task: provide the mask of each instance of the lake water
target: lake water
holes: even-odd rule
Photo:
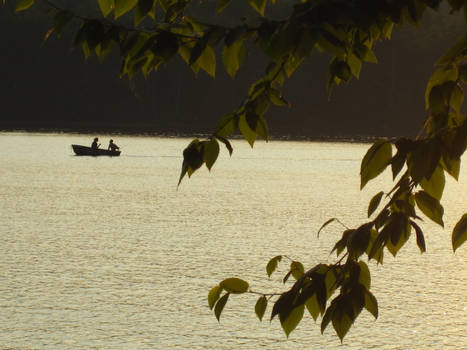
[[[458,183],[450,179],[443,200],[446,226],[444,230],[426,220],[422,225],[426,234],[427,252],[420,255],[413,236],[395,260],[387,253],[383,266],[373,266],[372,291],[379,301],[380,315],[377,322],[364,310],[341,345],[331,326],[321,336],[318,325],[307,314],[296,330],[286,339],[277,319],[259,322],[254,313],[255,295],[231,296],[219,324],[207,304],[208,290],[226,277],[237,276],[249,280],[252,290],[284,292],[281,280],[286,270],[286,263],[268,281],[265,271],[267,260],[281,253],[299,261],[309,268],[320,262],[334,262],[329,252],[343,230],[339,225],[329,225],[317,240],[316,232],[328,218],[337,217],[349,227],[364,222],[368,200],[381,189],[390,190],[390,173],[371,182],[364,191],[359,191],[359,162],[369,146],[364,144],[272,141],[268,143],[259,142],[253,150],[243,141],[235,141],[232,159],[224,149],[211,173],[204,168],[176,188],[182,161],[181,154],[189,139],[123,136],[113,137],[122,150],[121,158],[73,156],[70,143],[90,144],[94,135],[0,133],[0,349],[456,349],[467,348],[467,245],[452,253],[450,237],[454,224],[467,209],[467,174],[464,166]],[[109,137],[101,136],[101,142],[106,144]]]

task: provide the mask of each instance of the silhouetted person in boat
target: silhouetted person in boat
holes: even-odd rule
[[[98,139],[96,136],[93,141],[91,147],[93,150],[97,150],[99,148],[100,144],[97,143]]]
[[[108,147],[108,150],[114,151],[119,150],[119,147],[114,143],[112,139],[110,139]]]

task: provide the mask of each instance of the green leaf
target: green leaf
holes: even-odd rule
[[[361,261],[359,261],[358,264],[360,268],[359,279],[359,283],[364,286],[367,290],[369,290],[371,286],[371,275],[368,266],[365,262]]]
[[[303,264],[297,261],[292,261],[291,265],[290,266],[290,271],[293,277],[297,280],[304,274],[304,268]]]
[[[439,165],[432,174],[428,181],[424,176],[420,182],[420,185],[423,189],[426,192],[437,200],[441,200],[445,185],[445,177],[443,169]]]
[[[361,177],[361,184],[360,188],[363,189],[367,182],[379,175],[386,168],[390,161],[392,157],[392,145],[386,140],[382,139],[375,142],[370,148],[365,155],[362,161],[360,173]]]
[[[276,89],[272,88],[269,91],[269,98],[272,103],[276,105],[281,107],[285,107],[289,106],[289,104],[282,96],[280,91]]]
[[[183,161],[181,173],[178,184],[179,186],[186,173],[190,177],[192,173],[202,166],[204,160],[203,159],[202,143],[198,139],[194,139],[187,147],[183,152],[184,161]]]
[[[204,150],[203,154],[204,160],[208,169],[210,170],[217,159],[219,154],[219,145],[216,139],[214,138],[213,138],[209,141],[204,143]]]
[[[32,6],[35,2],[35,0],[20,0],[17,4],[15,8],[15,11],[18,12],[26,10]]]
[[[442,206],[438,200],[434,198],[424,191],[420,191],[415,194],[415,200],[417,205],[425,215],[433,221],[437,223],[444,228],[443,218],[444,210]]]
[[[266,7],[267,0],[248,0],[248,2],[257,12],[263,16],[264,16],[265,7]]]
[[[455,67],[451,67],[447,69],[443,67],[444,68],[437,69],[431,76],[427,84],[425,92],[425,99],[426,109],[428,109],[430,105],[429,99],[430,97],[431,91],[435,86],[439,86],[449,81],[457,81],[458,72]]]
[[[244,293],[248,291],[249,286],[248,282],[238,278],[230,278],[223,280],[219,285],[229,293],[239,294]]]
[[[371,292],[367,290],[365,293],[365,309],[372,314],[375,318],[376,320],[378,317],[378,305],[377,300]]]
[[[247,140],[251,147],[253,147],[254,143],[255,142],[257,137],[257,133],[253,130],[251,128],[248,123],[246,119],[246,115],[242,114],[239,119],[238,126],[244,138]]]
[[[220,317],[223,310],[228,300],[230,293],[226,293],[219,299],[215,306],[214,311],[216,317],[219,322],[220,322]]]
[[[208,304],[211,310],[212,310],[215,304],[219,298],[222,291],[222,287],[218,286],[213,287],[210,291],[208,295]]]
[[[361,43],[357,43],[354,47],[354,51],[357,57],[366,62],[375,63],[379,62],[378,61],[375,55],[371,49],[367,46]]]
[[[215,77],[216,69],[216,58],[215,53],[212,47],[208,45],[207,45],[200,56],[196,62],[199,66],[201,68],[207,72],[210,76],[214,78]]]
[[[231,2],[233,0],[219,0],[217,1],[216,12],[218,13],[222,12]]]
[[[459,248],[467,239],[467,214],[464,214],[460,220],[458,221],[453,230],[452,237],[452,241],[453,251],[455,252],[457,248]]]
[[[272,273],[276,270],[279,261],[280,262],[282,258],[281,254],[273,258],[267,263],[266,270],[268,277],[270,277]]]
[[[377,208],[379,205],[384,194],[384,192],[382,191],[378,193],[371,199],[371,200],[369,204],[368,211],[368,217],[370,217]]]
[[[316,321],[321,312],[316,293],[314,293],[305,303],[305,305],[308,311],[315,321]]]
[[[103,16],[106,17],[114,10],[115,6],[115,0],[98,0],[99,7]]]
[[[255,312],[260,321],[262,321],[262,319],[266,310],[268,302],[266,296],[260,296],[255,305]]]
[[[351,304],[351,300],[347,300],[346,302],[341,301],[339,307],[336,307],[332,315],[332,324],[340,340],[343,341],[343,339],[352,325],[353,321],[349,316],[344,310],[344,308],[352,308],[352,305],[344,305],[347,304]]]
[[[132,10],[137,4],[138,0],[115,0],[114,18],[117,19],[128,12]]]
[[[138,2],[134,13],[135,19],[135,24],[136,26],[141,23],[144,19],[154,7],[155,3],[155,0],[138,0]]]
[[[281,314],[279,314],[281,325],[287,337],[289,336],[289,335],[296,327],[300,322],[303,316],[305,307],[303,304],[294,308],[290,313],[286,319],[282,319]]]
[[[233,79],[242,64],[245,57],[245,50],[243,40],[238,40],[234,42],[229,46],[227,45],[224,46],[222,56],[224,65],[227,72]]]

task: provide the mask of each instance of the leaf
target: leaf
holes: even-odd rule
[[[371,286],[371,275],[368,266],[365,262],[361,261],[359,261],[358,264],[360,268],[359,279],[359,283],[364,286],[367,290],[369,290]]]
[[[214,311],[216,317],[219,322],[220,322],[220,317],[223,310],[228,300],[230,293],[226,293],[219,299],[215,306]]]
[[[324,229],[327,225],[336,220],[337,220],[336,218],[332,218],[328,220],[320,227],[320,229],[318,231],[317,235],[319,239],[319,235],[322,229]]]
[[[332,317],[332,325],[342,343],[343,339],[352,325],[353,321],[349,316],[344,310],[344,308],[352,308],[351,301],[349,299],[345,301],[341,301],[339,306],[335,308]],[[345,303],[349,303],[351,305],[345,305]]]
[[[242,63],[245,57],[245,50],[243,40],[238,40],[229,45],[225,45],[223,49],[222,56],[223,62],[226,70],[229,75],[234,78]]]
[[[268,277],[270,277],[272,273],[276,270],[279,261],[280,262],[283,256],[279,255],[273,258],[267,263],[266,270]]]
[[[232,0],[218,0],[217,3],[216,9],[216,13],[220,13],[221,12],[230,4]]]
[[[415,194],[415,200],[417,205],[425,215],[433,221],[437,223],[444,228],[444,223],[442,218],[444,213],[444,209],[438,200],[434,198],[424,191],[420,191]]]
[[[416,241],[419,248],[421,252],[422,253],[426,252],[426,248],[424,236],[423,232],[419,226],[412,220],[410,220],[410,222],[411,226],[415,229],[416,235]]]
[[[248,282],[238,278],[230,278],[223,280],[219,285],[229,293],[238,294],[244,293],[248,291],[249,286]]]
[[[304,268],[303,264],[297,261],[292,261],[291,265],[290,266],[290,271],[293,277],[297,280],[304,274]]]
[[[260,321],[262,321],[262,319],[266,310],[268,302],[266,296],[260,296],[255,305],[255,312]]]
[[[219,154],[219,145],[216,139],[212,138],[210,141],[204,143],[204,150],[203,154],[204,160],[208,169],[210,170],[217,159]]]
[[[18,12],[26,10],[32,6],[35,2],[35,0],[20,0],[17,4],[15,8],[15,11]]]
[[[379,175],[385,169],[389,163],[392,157],[392,145],[386,140],[382,139],[375,142],[370,148],[365,155],[362,161],[360,173],[361,177],[361,184],[360,188],[363,189],[367,182],[372,179]]]
[[[316,293],[314,293],[305,303],[305,305],[308,311],[315,321],[316,321],[320,313],[321,312]]]
[[[114,18],[117,19],[126,13],[132,10],[137,4],[137,0],[115,0]]]
[[[372,314],[375,318],[376,320],[378,317],[378,305],[377,300],[371,292],[367,290],[365,293],[365,309]]]
[[[381,192],[377,193],[371,200],[369,204],[368,211],[368,217],[370,217],[377,208],[380,203],[384,193],[382,190]]]
[[[304,311],[305,306],[303,304],[294,308],[290,313],[286,319],[281,318],[281,314],[279,314],[281,325],[287,337],[289,336],[289,335],[296,327],[300,322],[303,317]]]
[[[103,16],[106,17],[114,10],[115,6],[115,0],[98,0],[99,7]]]
[[[426,192],[437,200],[441,200],[445,185],[445,177],[443,169],[439,165],[432,174],[428,180],[424,177],[420,180],[420,185],[423,189]]]
[[[263,16],[264,16],[265,7],[266,7],[267,0],[248,0],[248,2],[257,12]]]
[[[246,115],[242,114],[239,119],[238,126],[244,138],[247,140],[251,147],[253,147],[254,143],[255,142],[257,137],[257,133],[253,130],[251,128],[248,123],[246,119]]]
[[[210,76],[214,78],[215,77],[216,69],[216,58],[215,53],[212,47],[208,45],[207,45],[200,56],[196,62],[199,66],[201,68],[207,72]]]
[[[208,295],[208,304],[211,310],[212,310],[215,304],[219,298],[222,291],[222,287],[218,286],[213,287],[210,291]]]
[[[455,252],[457,248],[459,248],[467,239],[467,214],[464,214],[460,220],[458,221],[453,230],[452,237],[452,241],[453,251]]]

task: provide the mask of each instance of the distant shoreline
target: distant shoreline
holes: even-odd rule
[[[99,134],[111,135],[134,136],[157,137],[190,138],[196,137],[201,138],[206,138],[211,135],[207,133],[177,131],[162,131],[149,130],[142,128],[127,128],[123,129],[117,128],[104,129],[100,128],[62,128],[40,127],[0,127],[0,132],[11,133],[52,133],[75,134],[93,134],[99,136]],[[318,136],[302,135],[290,135],[270,134],[269,140],[284,141],[333,142],[366,143],[370,143],[380,138],[394,138],[387,136],[379,136],[357,135],[350,136],[322,135]],[[242,134],[235,134],[230,137],[233,139],[238,139],[242,138]]]

